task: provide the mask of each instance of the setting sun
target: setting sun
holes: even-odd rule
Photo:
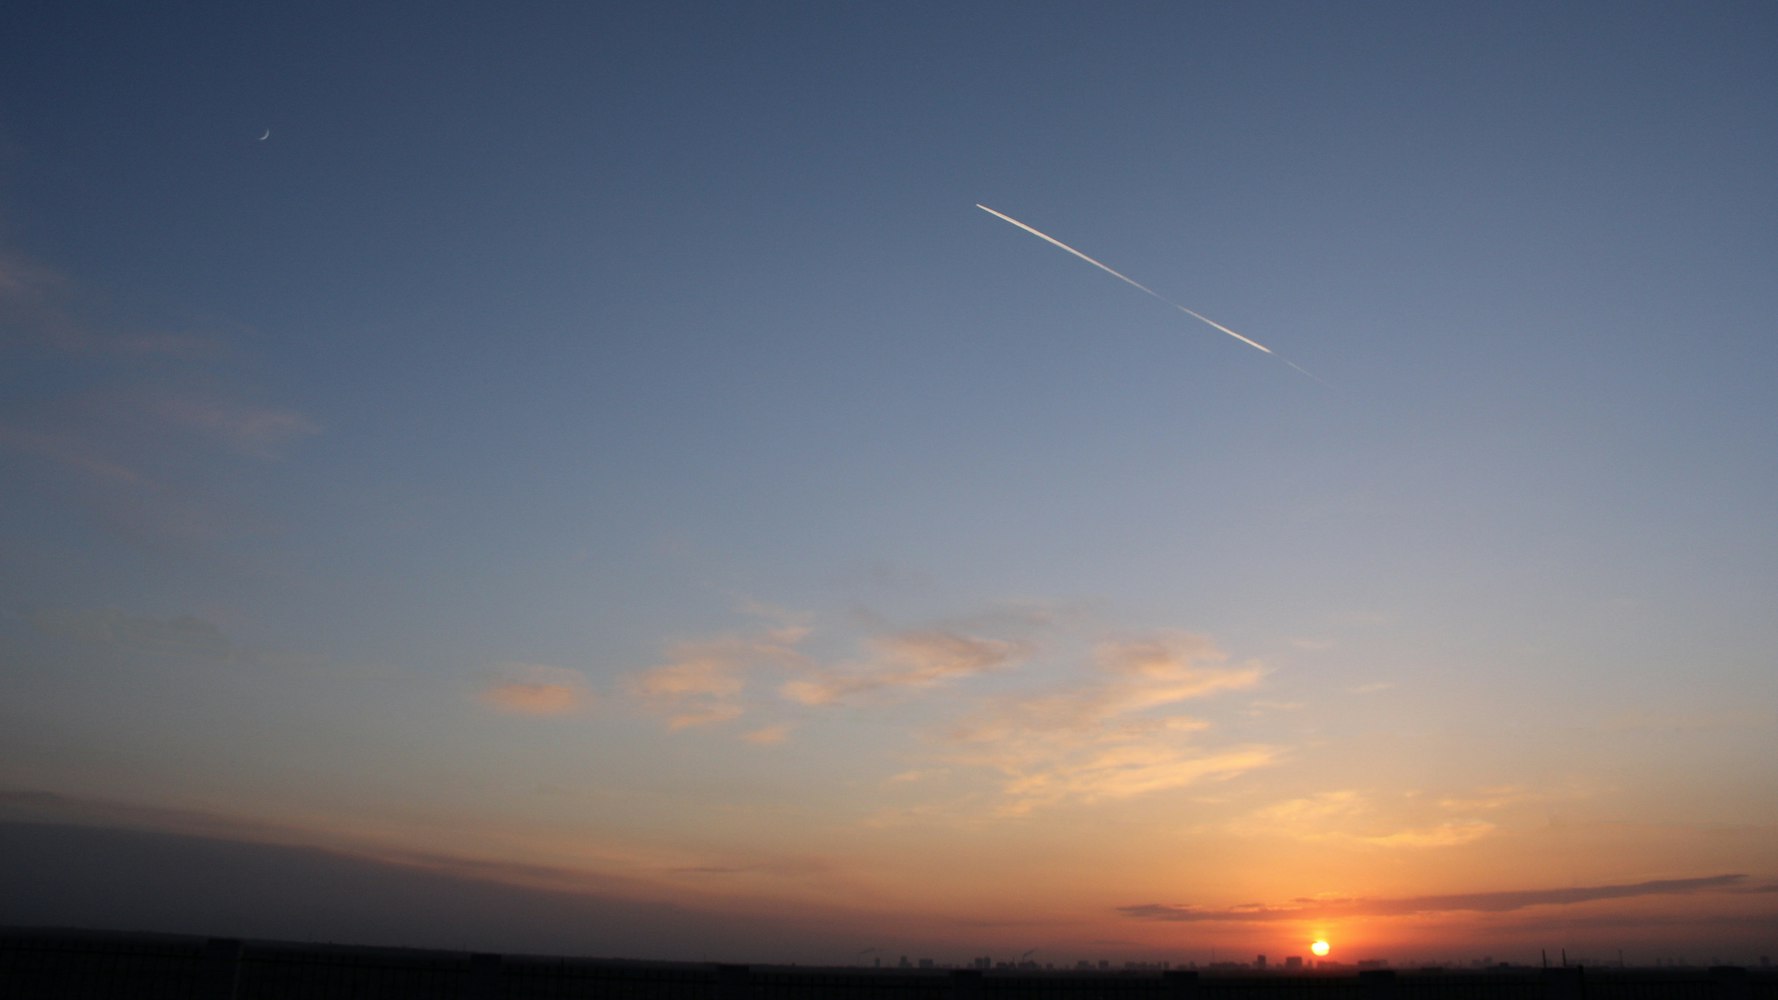
[[[1318,939],[1311,944],[1310,949],[1315,956],[1320,957],[1324,957],[1330,953],[1330,945],[1326,940]]]

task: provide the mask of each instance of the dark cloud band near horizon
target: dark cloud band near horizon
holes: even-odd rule
[[[1696,878],[1660,880],[1602,886],[1502,891],[1378,899],[1294,900],[1292,905],[1206,909],[1184,904],[1142,904],[1119,907],[1117,913],[1137,919],[1182,922],[1259,922],[1340,916],[1398,916],[1458,911],[1500,913],[1537,906],[1568,905],[1609,899],[1683,894],[1740,888],[1748,877],[1743,874],[1727,874]]]

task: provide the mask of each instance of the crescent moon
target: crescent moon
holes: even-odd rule
[[[268,127],[260,137],[258,137],[258,141],[264,141],[269,138],[271,133]]]

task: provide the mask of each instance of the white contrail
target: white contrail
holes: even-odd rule
[[[1152,290],[1091,257],[1013,218],[977,202],[975,206],[989,213],[1078,257],[1152,296],[1178,308],[1184,308],[1167,300]]]
[[[1197,312],[1167,298],[1099,261],[1013,218],[977,202],[976,207],[1037,237],[1099,268],[1155,298],[1250,346],[1268,354],[1276,354],[1271,349]],[[1320,379],[1286,359],[1279,357],[1292,367],[1312,378]]]

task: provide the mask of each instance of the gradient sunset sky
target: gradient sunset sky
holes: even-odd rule
[[[0,881],[0,922],[664,958],[830,962],[899,957],[1278,959],[1325,935],[1339,960],[1571,955],[1754,962],[1778,944],[1778,4],[1758,3],[9,3],[0,8]],[[984,204],[1277,352],[1266,355],[975,207]]]

